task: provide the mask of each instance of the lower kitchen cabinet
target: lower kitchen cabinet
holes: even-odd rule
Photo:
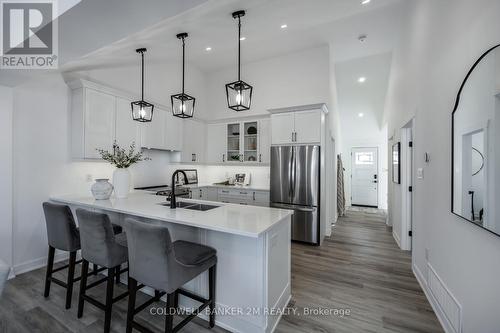
[[[227,203],[268,207],[270,203],[270,195],[269,191],[261,191],[231,188],[203,187],[190,189],[190,198],[194,199],[218,202]]]

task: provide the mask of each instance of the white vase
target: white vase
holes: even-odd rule
[[[116,198],[120,199],[127,198],[130,190],[130,180],[131,176],[129,170],[126,168],[118,168],[114,171],[113,176],[113,183],[115,195]]]
[[[108,200],[110,197],[113,191],[113,185],[111,185],[108,181],[108,179],[96,179],[96,182],[92,185],[91,190],[93,197],[97,200]]]

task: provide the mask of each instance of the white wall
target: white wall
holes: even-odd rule
[[[395,52],[388,99],[387,116],[389,127],[389,137],[394,135],[396,141],[399,137],[399,131],[412,117],[416,117],[414,141],[415,147],[415,168],[424,168],[424,178],[414,183],[413,268],[429,293],[427,281],[429,263],[461,305],[463,312],[463,332],[496,332],[500,326],[499,308],[500,290],[499,238],[451,214],[451,114],[459,87],[472,64],[486,50],[500,41],[499,1],[485,0],[478,1],[458,0],[421,0],[408,3],[409,9],[400,46]],[[423,160],[424,152],[430,152],[431,160],[427,165]],[[399,195],[394,187],[391,191],[391,209],[394,202],[394,197]],[[399,216],[391,212],[395,224]]]
[[[0,153],[0,215],[0,259],[10,266],[12,265],[12,127],[13,105],[13,93],[11,88],[0,86],[0,116],[2,120],[0,122]]]
[[[242,80],[254,86],[251,110],[237,113],[228,109],[225,90],[225,84],[237,80],[237,67],[231,67],[217,72],[209,73],[207,77],[207,92],[209,99],[210,118],[214,120],[240,116],[249,116],[267,114],[268,109],[321,103],[325,103],[330,107],[329,60],[329,50],[328,46],[317,48],[270,59],[246,64],[242,66]]]

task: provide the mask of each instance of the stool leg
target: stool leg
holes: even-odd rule
[[[179,294],[177,290],[174,293],[174,306],[177,310],[179,306]]]
[[[89,262],[83,258],[82,263],[82,268],[80,286],[79,298],[78,309],[77,318],[81,318],[83,314],[84,302],[84,297],[86,289],[87,278],[88,274]]]
[[[173,331],[173,312],[172,310],[174,306],[174,302],[175,292],[172,293],[167,295],[167,299],[166,312],[167,310],[166,316],[165,329],[165,333],[172,333]]]
[[[215,325],[215,305],[216,283],[216,265],[215,265],[210,268],[209,269],[209,298],[210,302],[209,309],[210,310],[209,321],[210,328],[213,328]]]
[[[115,268],[115,274],[116,284],[119,284],[120,282],[120,277],[121,265],[119,265],[119,266]]]
[[[47,267],[45,283],[44,297],[48,297],[50,292],[51,281],[53,266],[54,262],[55,250],[56,249],[51,246],[49,246],[48,255]]]
[[[108,271],[107,281],[106,292],[105,315],[104,330],[105,333],[109,333],[110,332],[110,328],[112,311],[113,299],[114,277],[115,268],[109,268]]]
[[[132,323],[134,319],[135,304],[137,288],[137,281],[134,279],[129,277],[128,279],[128,283],[129,297],[128,303],[127,320],[126,333],[131,333],[132,331]]]
[[[68,272],[67,280],[66,297],[66,304],[65,308],[68,309],[71,307],[71,303],[73,290],[73,286],[75,269],[76,255],[76,251],[74,251],[70,253]]]
[[[93,264],[93,275],[97,275],[98,273],[97,274],[98,269],[98,265],[97,264]]]

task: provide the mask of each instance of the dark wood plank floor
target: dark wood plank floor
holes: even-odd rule
[[[383,215],[364,212],[348,212],[347,217],[341,218],[334,230],[334,235],[318,248],[296,244],[292,245],[292,300],[289,307],[289,314],[285,315],[277,327],[279,333],[326,332],[442,332],[440,325],[411,271],[411,259],[409,254],[399,250],[394,242],[390,231],[385,225]],[[18,276],[8,282],[4,296],[0,301],[0,333],[45,332],[102,332],[104,313],[87,303],[83,319],[76,319],[78,282],[75,287],[72,310],[64,310],[65,290],[54,284],[49,299],[43,299],[44,268]],[[112,321],[112,332],[125,332],[126,299],[115,304]],[[139,317],[140,322],[159,332],[163,329],[165,319],[161,316],[152,316],[146,309]],[[198,320],[187,325],[182,332],[226,332],[219,328],[208,330],[204,321]],[[104,284],[91,290],[92,296],[104,295]],[[124,285],[115,288],[117,294],[125,290]],[[57,272],[55,277],[64,278],[64,272]],[[323,312],[306,315],[307,310]]]
[[[348,211],[345,217],[339,219],[331,238],[327,239],[321,247],[317,248],[295,244],[292,248],[292,290],[293,296],[292,305],[296,311],[295,315],[284,316],[276,332],[283,333],[308,332],[443,332],[441,327],[432,309],[411,270],[411,254],[400,250],[393,239],[391,229],[385,225],[385,216],[373,210],[362,210],[356,211]],[[303,316],[304,308],[312,308],[350,310],[350,316],[340,314],[327,316],[320,314],[313,316]]]

